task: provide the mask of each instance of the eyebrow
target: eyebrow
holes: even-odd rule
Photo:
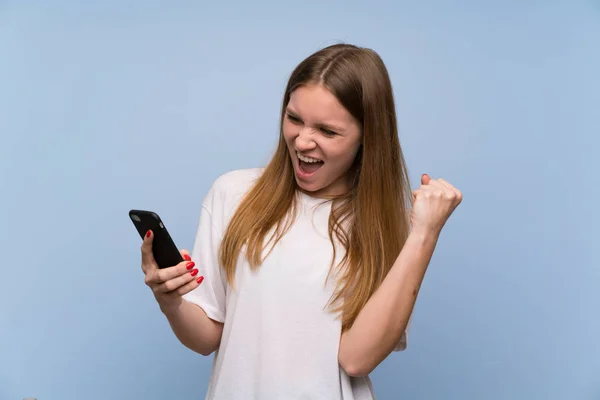
[[[337,133],[345,132],[343,128],[339,126],[336,126],[324,123],[319,123],[315,125],[319,128],[323,128]],[[288,107],[286,109],[286,113],[290,115],[299,119],[301,119],[298,114]]]

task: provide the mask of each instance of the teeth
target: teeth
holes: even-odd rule
[[[297,152],[297,155],[300,160],[307,163],[311,163],[322,162],[321,160],[316,159],[304,156]]]

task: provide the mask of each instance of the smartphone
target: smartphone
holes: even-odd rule
[[[157,213],[150,211],[133,209],[129,211],[129,215],[142,240],[148,230],[152,230],[154,237],[152,247],[154,257],[159,268],[163,269],[177,265],[184,260],[161,219]]]

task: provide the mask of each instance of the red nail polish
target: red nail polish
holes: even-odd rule
[[[198,274],[198,269],[195,269],[190,272],[192,276],[194,276]]]
[[[192,269],[195,265],[195,263],[193,262],[189,262],[186,264],[186,268],[189,270]]]
[[[204,278],[205,277],[201,276],[197,279],[197,283],[200,284],[201,284],[204,279]]]
[[[151,234],[151,230],[148,230],[146,233],[146,238],[149,238]]]
[[[189,255],[187,253],[186,255],[185,253],[184,258],[186,261],[191,261],[191,259]]]

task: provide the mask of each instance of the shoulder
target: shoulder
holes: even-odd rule
[[[247,169],[238,169],[227,172],[219,176],[212,184],[212,190],[219,192],[225,195],[234,195],[243,194],[247,192],[261,175],[265,168],[249,168]]]
[[[229,171],[217,177],[212,184],[203,202],[203,207],[214,216],[222,217],[228,219],[239,204],[244,195],[250,190],[256,181],[261,175],[265,168],[248,168]]]

